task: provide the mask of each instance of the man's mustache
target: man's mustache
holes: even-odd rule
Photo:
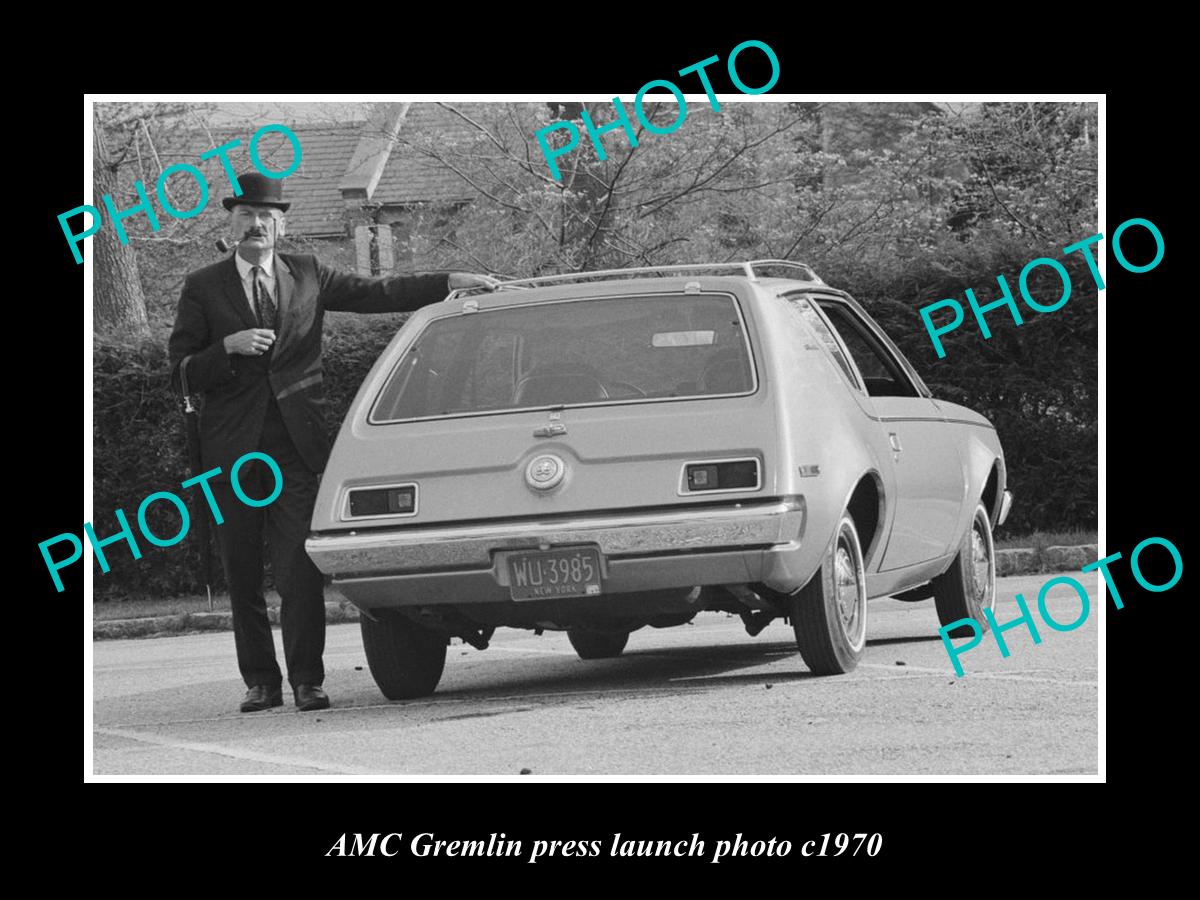
[[[242,242],[251,237],[266,238],[268,234],[257,228],[251,228],[246,231],[241,238],[236,241],[230,242],[227,238],[223,237],[219,238],[215,243],[218,250],[222,252],[227,252],[235,248]]]

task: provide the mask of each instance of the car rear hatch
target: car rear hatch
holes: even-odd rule
[[[388,350],[359,395],[340,434],[324,476],[313,522],[314,531],[389,529],[592,514],[761,499],[775,496],[774,453],[775,412],[754,351],[758,345],[745,287],[726,279],[723,290],[657,290],[503,305],[435,316]]]

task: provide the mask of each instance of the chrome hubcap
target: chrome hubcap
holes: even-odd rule
[[[844,536],[839,536],[834,559],[834,588],[839,616],[845,636],[856,647],[862,643],[865,629],[865,582],[862,578],[852,548]]]
[[[982,600],[987,590],[988,584],[989,566],[990,562],[985,538],[981,535],[977,525],[972,531],[972,554],[976,599]]]
[[[857,611],[857,583],[855,575],[853,562],[847,549],[839,544],[835,567],[837,583],[836,589],[842,621],[847,628],[848,634]]]
[[[989,523],[981,511],[977,515],[973,524],[971,534],[971,560],[975,599],[981,610],[991,609],[994,604],[994,558]]]

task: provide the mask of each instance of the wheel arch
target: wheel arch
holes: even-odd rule
[[[996,457],[993,461],[980,496],[980,501],[985,505],[994,532],[999,516],[1004,492],[1006,488],[1006,472],[1003,457]]]
[[[966,439],[961,446],[965,494],[961,511],[958,531],[961,535],[969,527],[976,505],[982,502],[994,527],[996,522],[1006,486],[1006,471],[1003,453],[996,433],[992,428],[968,427]]]
[[[854,485],[843,507],[853,518],[862,548],[864,568],[867,572],[882,550],[883,537],[887,511],[885,490],[882,478],[877,470],[871,469],[861,475]]]

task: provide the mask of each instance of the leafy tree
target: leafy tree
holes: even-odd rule
[[[159,150],[201,122],[205,107],[194,104],[97,103],[93,115],[93,176],[94,206],[106,212],[101,198],[109,194],[117,210],[125,210],[140,202],[133,183],[141,180],[153,206],[156,202],[154,184],[165,167],[173,162]],[[103,225],[90,240],[94,240],[94,327],[100,332],[147,337],[151,333],[135,244],[121,242],[113,224],[106,216]],[[183,223],[155,209],[161,227],[158,233],[151,232],[143,213],[122,222],[131,240],[145,240],[148,233],[157,240],[171,241]],[[177,178],[164,187],[176,209],[189,209],[197,200],[198,187],[191,183],[181,187]]]

